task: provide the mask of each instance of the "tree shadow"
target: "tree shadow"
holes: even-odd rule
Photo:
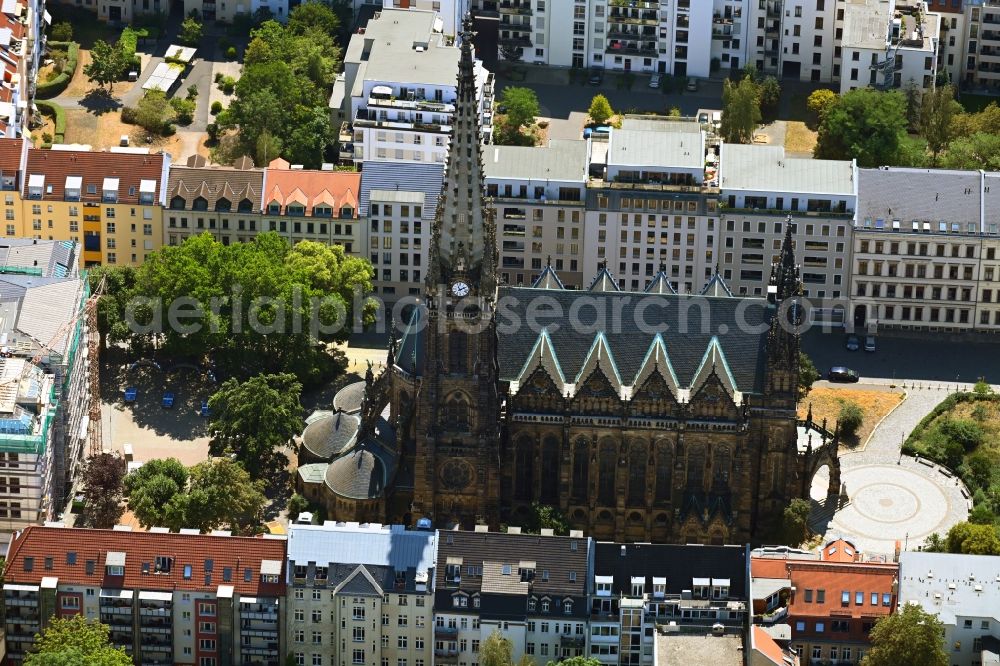
[[[127,413],[136,426],[149,429],[159,436],[164,436],[180,441],[188,441],[208,435],[208,419],[199,415],[202,400],[207,400],[214,391],[216,385],[204,372],[184,367],[171,371],[147,365],[134,367],[127,363],[105,367],[102,379],[102,396],[105,402]],[[125,390],[128,386],[137,389],[137,399],[133,402],[125,402]],[[169,408],[163,406],[163,396],[168,392],[174,395],[173,407]]]
[[[109,112],[113,112],[119,110],[123,105],[120,100],[116,98],[106,89],[102,87],[97,87],[89,90],[80,101],[80,106],[94,115],[99,116]]]

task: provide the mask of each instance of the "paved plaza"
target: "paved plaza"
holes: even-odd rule
[[[876,428],[865,449],[841,452],[842,483],[846,486],[848,501],[831,517],[820,502],[825,499],[829,470],[822,468],[813,480],[812,497],[815,501],[811,521],[814,529],[824,534],[824,540],[840,537],[848,538],[865,552],[893,554],[897,541],[902,549],[917,549],[931,533],[945,534],[951,526],[968,518],[970,501],[962,483],[949,471],[935,464],[900,455],[901,444],[923,417],[948,395],[947,385],[923,382],[922,388],[908,388],[907,398]],[[869,380],[877,386],[892,380]]]

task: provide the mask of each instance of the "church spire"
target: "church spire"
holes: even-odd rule
[[[792,219],[790,215],[786,220],[786,231],[778,262],[772,266],[771,285],[775,287],[774,294],[774,301],[779,303],[788,298],[798,295],[800,290],[799,269],[795,262],[792,234]]]
[[[455,104],[445,176],[433,226],[427,280],[428,291],[434,293],[439,285],[448,284],[460,279],[467,282],[479,296],[493,298],[497,255],[493,212],[484,204],[484,195],[479,98],[472,39],[474,35],[471,18],[467,15],[463,22]]]

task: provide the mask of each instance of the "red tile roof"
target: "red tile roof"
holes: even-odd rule
[[[821,559],[825,561],[840,562],[855,562],[861,560],[861,555],[855,545],[843,539],[836,539],[824,545],[821,554]]]
[[[21,169],[22,165],[21,161],[26,140],[25,138],[0,138],[0,173],[7,175],[15,174]]]
[[[90,585],[121,589],[215,591],[221,585],[232,585],[236,593],[249,596],[274,597],[284,595],[286,544],[284,540],[262,538],[103,530],[29,526],[16,537],[9,549],[4,575],[7,583],[40,584],[43,577],[57,577],[60,584]],[[105,575],[105,562],[109,552],[125,553],[124,577]],[[279,583],[261,583],[261,565],[263,560],[277,561],[280,568]],[[153,572],[157,556],[174,558],[169,573],[143,573],[144,564]],[[184,577],[186,565],[191,567],[190,576]],[[231,580],[226,580],[227,569],[231,569]],[[32,558],[29,567],[25,567],[27,558]],[[87,574],[88,566],[93,568],[93,574]]]
[[[785,652],[766,631],[759,626],[753,625],[751,630],[753,634],[752,639],[753,648],[768,659],[777,666],[788,666],[784,660],[785,656]]]
[[[265,210],[270,203],[276,201],[281,205],[283,213],[287,204],[296,203],[305,206],[305,215],[311,215],[313,206],[326,205],[333,209],[335,217],[343,206],[350,206],[354,212],[353,217],[357,218],[361,181],[361,174],[356,172],[348,172],[290,169],[287,162],[279,158],[270,163],[266,170],[263,206]]]
[[[751,558],[751,573],[754,578],[790,579],[797,592],[788,600],[789,615],[826,616],[832,614],[842,617],[855,617],[890,614],[895,604],[892,582],[898,578],[898,564],[892,563],[855,562],[848,563],[792,558],[785,559],[755,558]],[[883,605],[882,596],[885,592],[892,594],[890,606]],[[872,592],[878,593],[878,604],[874,606],[870,604]],[[849,594],[847,606],[842,603],[842,594],[846,590]],[[856,592],[863,592],[862,604],[856,604]],[[817,590],[824,590],[824,601],[819,603]],[[806,590],[811,590],[811,601],[806,601]]]
[[[104,178],[119,178],[117,203],[138,203],[141,180],[155,180],[154,203],[159,201],[161,189],[164,185],[163,179],[164,153],[142,154],[104,151],[29,149],[22,193],[27,198],[28,181],[32,175],[42,174],[46,177],[42,200],[62,200],[67,176],[82,176],[81,201],[101,202]],[[95,186],[94,193],[88,193],[88,186]]]

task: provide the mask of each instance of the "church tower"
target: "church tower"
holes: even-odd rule
[[[496,272],[497,256],[493,211],[484,204],[480,117],[472,40],[472,20],[467,16],[463,25],[455,107],[445,177],[432,229],[428,271],[424,288],[425,311],[423,376],[416,402],[413,515],[431,517],[440,527],[455,523],[468,527],[477,522],[498,523],[500,437],[496,323],[494,318],[497,296]]]

